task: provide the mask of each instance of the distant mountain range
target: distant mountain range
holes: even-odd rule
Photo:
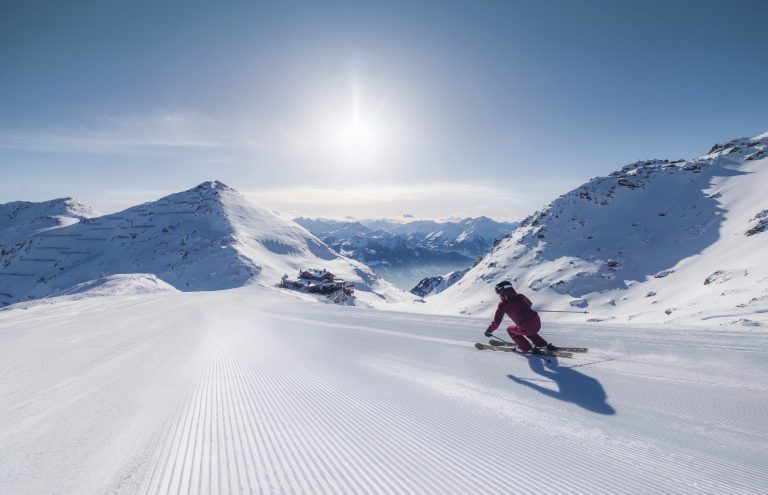
[[[533,300],[538,308],[588,310],[591,319],[602,320],[659,322],[670,321],[754,325],[768,320],[768,194],[768,133],[751,138],[741,138],[713,146],[707,154],[692,160],[646,160],[633,163],[605,177],[598,177],[560,197],[527,218],[454,285],[427,300],[441,313],[489,314],[495,306],[494,284],[506,278]]]
[[[101,216],[89,208],[69,198],[39,203],[17,202],[0,205],[0,306],[78,290],[84,287],[125,283],[142,289],[171,286],[182,291],[217,290],[238,287],[252,282],[273,287],[284,274],[294,275],[303,268],[327,269],[339,277],[355,283],[357,297],[396,301],[409,300],[411,296],[389,284],[364,264],[339,255],[302,227],[271,212],[251,204],[238,192],[219,182],[213,181],[118,213]],[[139,278],[117,277],[126,274],[136,274]],[[162,283],[148,282],[151,277],[159,278]]]
[[[518,224],[513,222],[498,222],[486,217],[478,217],[453,222],[415,221],[406,223],[389,220],[340,221],[323,219],[295,218],[295,222],[303,226],[327,244],[336,252],[367,264],[388,280],[403,288],[410,289],[424,278],[470,267],[477,258],[487,252],[497,238],[507,235]]]
[[[338,221],[297,219],[295,223],[249,203],[240,193],[216,181],[105,216],[69,198],[38,203],[14,202],[0,205],[0,306],[59,294],[148,292],[167,290],[193,291],[226,289],[254,283],[273,288],[282,276],[306,268],[325,269],[354,284],[361,303],[414,301],[415,297],[389,283],[390,279],[425,298],[418,310],[489,316],[496,304],[493,284],[508,279],[541,309],[589,311],[588,319],[619,322],[668,322],[755,326],[768,324],[768,195],[768,137],[768,133],[751,138],[741,138],[713,146],[707,154],[692,160],[642,160],[586,183],[530,215],[517,226],[483,218],[449,222]]]

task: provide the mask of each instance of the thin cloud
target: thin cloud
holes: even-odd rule
[[[308,185],[287,186],[268,189],[243,191],[248,199],[258,205],[283,211],[297,211],[313,217],[343,218],[353,216],[357,218],[389,216],[391,218],[443,218],[451,216],[475,216],[484,215],[496,218],[517,218],[528,213],[530,207],[524,198],[516,198],[508,191],[481,184],[453,183],[433,183],[429,184],[385,185],[359,185],[329,188],[325,188]],[[401,214],[403,205],[408,205],[410,217]]]
[[[197,114],[186,112],[159,112],[142,116],[126,116],[104,115],[95,120],[91,126],[74,129],[41,129],[24,132],[13,130],[0,130],[0,148],[30,151],[65,153],[111,153],[144,152],[153,150],[184,149],[229,149],[245,144],[230,137],[225,129],[215,121]]]

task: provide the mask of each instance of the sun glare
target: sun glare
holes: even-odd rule
[[[356,79],[353,79],[352,88],[352,95],[350,108],[344,109],[331,118],[327,130],[328,134],[327,141],[334,153],[340,157],[353,162],[368,162],[374,160],[380,153],[384,144],[385,136],[384,130],[375,111],[363,104],[360,86]]]
[[[353,160],[366,160],[374,158],[378,153],[381,143],[381,136],[378,130],[372,125],[368,123],[354,122],[337,124],[331,133],[330,140],[330,144],[334,151],[343,157]]]

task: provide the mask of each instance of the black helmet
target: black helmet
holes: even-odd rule
[[[497,294],[501,294],[502,292],[513,291],[514,291],[513,285],[507,280],[505,280],[495,285],[495,291]]]

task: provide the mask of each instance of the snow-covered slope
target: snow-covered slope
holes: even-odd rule
[[[234,493],[343,494],[624,494],[758,495],[768,486],[766,421],[768,417],[768,342],[764,333],[737,328],[659,329],[579,325],[548,326],[545,336],[557,343],[589,346],[591,352],[566,361],[474,350],[472,344],[487,324],[485,319],[405,314],[310,303],[272,289],[252,285],[225,292],[175,292],[62,300],[0,312],[0,492],[6,494],[230,494]]]
[[[36,230],[22,242],[0,255],[0,301],[5,304],[57,294],[81,284],[113,275],[143,273],[152,274],[179,290],[192,291],[226,289],[254,282],[265,285],[275,285],[283,274],[294,275],[300,268],[325,268],[340,277],[355,283],[358,297],[368,301],[408,299],[407,295],[384,281],[363,264],[338,255],[302,227],[271,212],[254,206],[236,191],[219,182],[207,182],[190,190],[174,194],[115,214],[82,220],[78,223],[52,230]]]
[[[31,235],[77,223],[82,220],[98,216],[95,210],[70,198],[62,198],[38,203],[22,201],[0,204],[0,252],[12,250],[14,246],[27,240]]]
[[[713,147],[708,154],[691,161],[652,160],[633,163],[606,177],[597,178],[562,196],[524,220],[516,230],[493,249],[462,281],[430,300],[434,310],[489,314],[496,302],[492,285],[507,278],[542,308],[558,309],[587,308],[594,318],[657,322],[670,321],[740,322],[747,325],[768,321],[768,264],[765,260],[768,234],[764,231],[768,207],[764,184],[768,184],[768,133],[751,139],[738,139]]]
[[[178,292],[178,290],[151,274],[120,274],[105,277],[78,284],[56,296],[60,299],[78,299],[88,297],[113,296],[127,296],[141,294],[153,294],[161,292]]]

